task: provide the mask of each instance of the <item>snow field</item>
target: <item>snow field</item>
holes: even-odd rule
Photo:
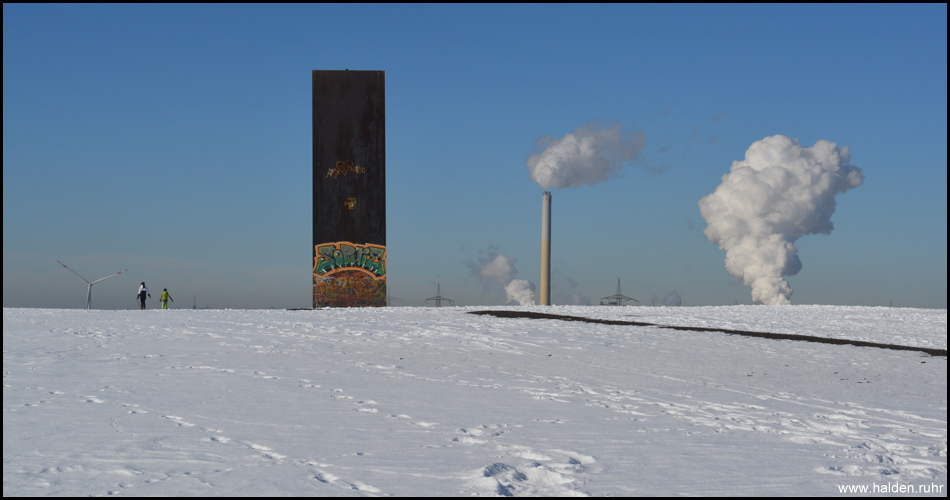
[[[484,308],[387,308],[302,311],[254,310],[85,311],[4,308],[4,495],[388,495],[413,496],[752,495],[838,495],[838,486],[877,483],[946,484],[946,358],[913,352],[749,338],[715,333],[531,319],[508,319],[468,314]],[[946,311],[818,306],[687,308],[534,306],[514,309],[599,318],[839,337],[946,349]]]

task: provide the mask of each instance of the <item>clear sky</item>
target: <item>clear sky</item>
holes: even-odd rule
[[[751,289],[725,270],[725,252],[702,232],[708,227],[698,206],[755,142],[781,133],[809,148],[822,139],[849,148],[851,164],[863,171],[864,184],[837,195],[831,234],[807,234],[796,241],[802,271],[788,278],[793,303],[947,308],[947,5],[925,5],[57,5],[3,5],[3,307],[85,308],[86,285],[55,262],[59,259],[89,281],[129,268],[128,272],[93,286],[93,308],[134,308],[138,282],[147,281],[156,307],[158,292],[167,286],[178,307],[308,307],[311,302],[312,228],[311,70],[384,70],[386,74],[387,264],[391,305],[424,305],[437,289],[460,305],[507,303],[502,282],[478,276],[479,265],[500,254],[512,259],[512,278],[540,283],[541,186],[529,176],[527,161],[544,137],[559,139],[591,123],[645,137],[645,146],[603,182],[552,189],[552,303],[596,303],[622,283],[623,294],[649,304],[673,297],[682,305],[752,304]]]

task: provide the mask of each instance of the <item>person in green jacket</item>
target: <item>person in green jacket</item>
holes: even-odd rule
[[[167,288],[165,288],[160,296],[160,300],[162,304],[162,309],[167,309],[168,307],[168,300],[172,300],[172,302],[174,301],[172,297],[170,295],[167,290]]]

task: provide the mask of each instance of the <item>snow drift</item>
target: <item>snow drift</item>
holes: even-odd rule
[[[841,494],[840,488],[900,483],[946,497],[947,359],[916,352],[745,337],[721,333],[543,319],[513,319],[469,314],[486,308],[413,308],[389,307],[310,310],[95,310],[3,309],[4,496],[395,496],[399,497],[530,496],[825,496]],[[493,309],[645,323],[803,334],[946,349],[946,310],[813,306],[655,307],[510,306]]]

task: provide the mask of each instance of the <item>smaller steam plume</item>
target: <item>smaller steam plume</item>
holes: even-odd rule
[[[514,269],[514,263],[517,259],[500,254],[490,254],[488,258],[483,258],[480,263],[478,270],[478,275],[483,278],[497,280],[503,285],[511,281],[512,277],[518,272]]]
[[[477,266],[472,266],[472,272],[481,278],[498,283],[504,288],[508,303],[514,302],[523,305],[535,305],[535,298],[534,294],[535,288],[534,284],[522,279],[513,279],[517,272],[514,266],[516,259],[512,257],[496,253],[493,247],[488,250],[487,255],[481,257]]]
[[[774,135],[753,143],[747,150],[744,161],[735,161],[714,192],[698,200],[700,211],[709,226],[703,231],[707,238],[726,252],[726,270],[752,288],[752,300],[765,304],[787,304],[791,303],[792,289],[784,277],[798,274],[802,266],[795,243],[799,237],[809,234],[830,234],[834,227],[830,219],[836,208],[835,196],[863,183],[864,176],[859,168],[849,164],[850,158],[848,147],[839,148],[835,142],[820,140],[811,147],[802,147],[798,140],[782,135]]]
[[[509,302],[516,302],[520,305],[524,306],[536,304],[534,294],[535,290],[535,286],[526,280],[520,279],[514,279],[504,288]]]
[[[537,141],[538,152],[530,155],[527,161],[530,177],[544,189],[571,187],[577,187],[587,184],[596,184],[616,176],[624,163],[633,160],[646,145],[645,133],[638,131],[623,133],[621,125],[617,124],[609,127],[599,126],[594,123],[588,123],[559,139],[546,136]]]

